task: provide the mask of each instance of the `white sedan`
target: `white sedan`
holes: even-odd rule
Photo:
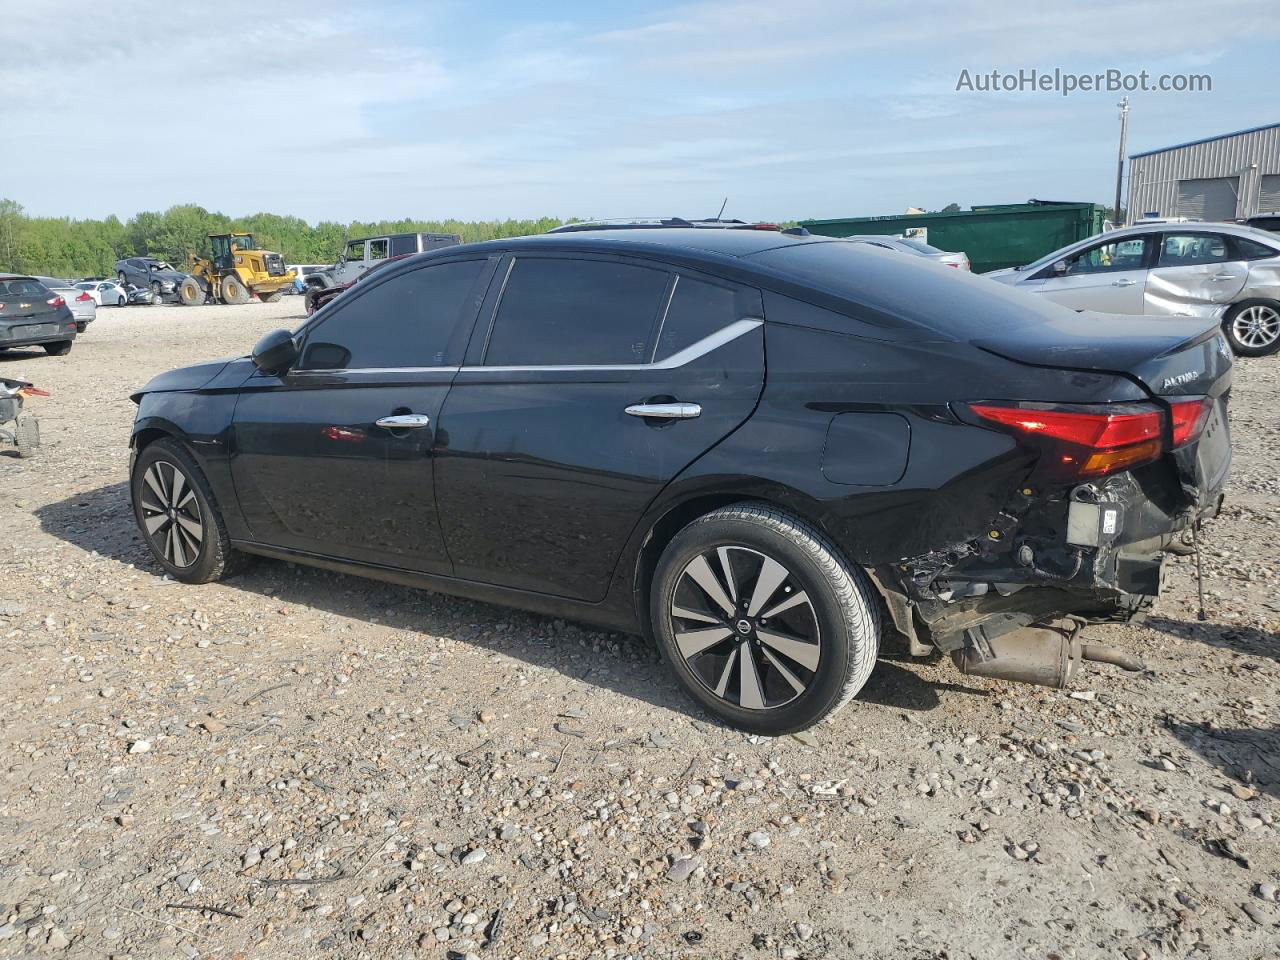
[[[99,306],[109,305],[116,306],[126,306],[128,298],[127,292],[115,281],[109,279],[102,281],[85,281],[75,284],[76,288],[88,292]]]

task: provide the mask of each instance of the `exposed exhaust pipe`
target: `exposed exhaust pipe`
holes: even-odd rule
[[[1139,659],[1119,649],[1105,645],[1081,642],[1076,631],[1065,631],[1043,626],[1025,627],[992,638],[969,630],[965,647],[952,652],[952,658],[962,674],[1016,682],[1025,682],[1058,689],[1065,688],[1080,670],[1083,660],[1109,663],[1131,672],[1147,669]]]

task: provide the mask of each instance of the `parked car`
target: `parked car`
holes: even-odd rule
[[[68,354],[77,335],[77,324],[68,305],[63,297],[47,289],[39,280],[30,276],[0,273],[0,351],[22,346],[40,345],[49,355],[60,356]]]
[[[128,284],[124,288],[127,299],[127,305],[142,305],[149,306],[158,304],[163,301],[157,299],[151,287]]]
[[[379,262],[409,254],[438,249],[459,244],[460,237],[453,234],[419,233],[401,233],[377,237],[356,239],[347,242],[342,253],[333,267],[318,271],[304,278],[305,285],[309,288],[323,289],[348,284]]]
[[[124,306],[127,302],[127,295],[123,287],[113,280],[85,280],[75,284],[76,288],[89,294],[99,306],[109,305],[114,306]]]
[[[1235,353],[1257,357],[1280,350],[1280,237],[1253,228],[1225,223],[1134,226],[1064,247],[1024,267],[983,275],[1072,308],[1119,314],[1202,317],[1219,320]]]
[[[1270,213],[1261,213],[1243,220],[1243,224],[1250,227],[1274,233],[1280,233],[1280,212],[1274,212]]]
[[[970,270],[970,263],[966,253],[944,251],[915,238],[873,235],[855,235],[845,238],[852,242],[863,243],[909,255],[920,256],[948,266],[966,271]]]
[[[305,295],[306,299],[305,303],[307,316],[311,315],[357,283],[372,275],[381,268],[399,261],[413,254],[403,254],[380,261],[350,282],[325,289],[313,288],[306,290]]]
[[[189,275],[177,270],[166,261],[148,257],[134,257],[116,261],[115,267],[117,279],[121,286],[132,284],[141,287],[147,287],[152,293],[151,303],[160,304],[167,300],[173,302],[180,302],[179,288],[183,281],[188,279]]]
[[[85,332],[87,325],[96,318],[97,302],[89,293],[62,279],[38,276],[37,278],[48,290],[62,297],[71,311],[79,333]]]
[[[725,722],[769,735],[801,729],[832,713],[862,688],[882,646],[919,655],[949,652],[966,673],[1064,686],[1083,658],[1139,665],[1122,651],[1080,644],[1080,623],[1131,618],[1159,589],[1163,553],[1218,510],[1230,459],[1226,407],[1233,359],[1214,322],[1196,317],[1150,321],[1076,313],[961,271],[839,240],[757,231],[576,232],[453,247],[391,264],[296,329],[269,332],[246,358],[207,362],[160,375],[135,393],[130,492],[140,531],[162,571],[189,584],[219,580],[248,552],[420,586],[653,636],[689,695]]]

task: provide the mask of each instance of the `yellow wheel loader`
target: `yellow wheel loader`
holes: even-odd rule
[[[181,284],[178,292],[183,303],[189,305],[200,304],[209,300],[229,304],[245,304],[256,294],[262,302],[276,302],[292,286],[296,274],[286,268],[281,254],[258,249],[252,235],[247,233],[209,234],[212,257],[208,259],[192,255],[189,270],[190,277]]]

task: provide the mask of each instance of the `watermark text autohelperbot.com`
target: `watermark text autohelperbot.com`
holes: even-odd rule
[[[955,88],[957,92],[996,93],[1002,92],[1015,93],[1036,92],[1057,93],[1064,97],[1076,92],[1132,93],[1137,92],[1212,92],[1212,77],[1208,74],[1152,74],[1145,70],[1134,72],[1111,69],[1096,73],[1073,73],[1056,68],[1050,71],[1028,68],[1011,71],[972,71],[966,68],[961,70]]]

